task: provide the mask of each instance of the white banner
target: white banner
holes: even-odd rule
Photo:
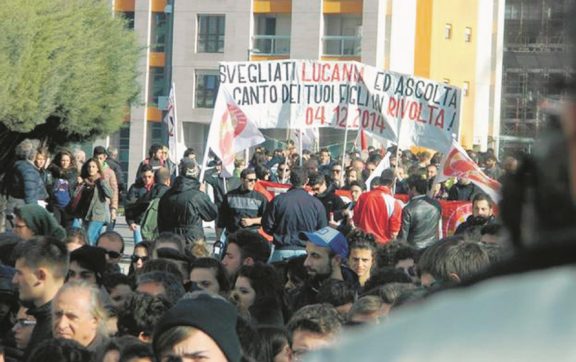
[[[290,128],[294,129],[324,127],[358,129],[362,128],[374,135],[399,143],[402,148],[417,145],[445,152],[449,149],[454,136],[458,134],[461,91],[454,86],[425,79],[383,70],[356,62],[332,62],[297,60],[259,62],[220,62],[220,91],[226,90],[249,119],[259,128]]]

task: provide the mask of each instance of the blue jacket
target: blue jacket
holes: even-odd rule
[[[300,240],[298,234],[303,231],[316,231],[328,225],[325,208],[318,199],[310,195],[303,188],[293,188],[285,193],[275,197],[266,209],[262,218],[262,226],[264,230],[274,238],[274,244],[278,247],[305,247],[304,242]]]
[[[18,160],[15,163],[10,173],[8,185],[8,195],[16,199],[22,199],[27,204],[37,203],[38,200],[44,200],[48,197],[45,186],[38,171],[32,163],[25,160]]]

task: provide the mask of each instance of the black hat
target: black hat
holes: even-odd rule
[[[109,156],[108,152],[105,147],[101,146],[96,146],[93,151],[93,155],[95,156],[98,155],[103,154],[107,156]]]
[[[182,159],[179,166],[180,166],[180,174],[187,177],[196,178],[199,176],[200,171],[197,162],[193,160],[188,158],[183,158],[185,159]]]
[[[100,276],[104,274],[106,267],[106,250],[102,248],[88,245],[85,245],[73,251],[70,255],[70,262],[76,261],[84,267],[94,272]]]
[[[217,296],[213,296],[205,292],[195,292],[190,295],[191,299],[182,299],[173,307],[167,311],[156,327],[153,340],[157,340],[162,333],[174,327],[183,326],[189,326],[200,330],[210,336],[219,347],[230,362],[236,362],[240,361],[241,353],[240,343],[236,332],[237,312],[235,307],[221,297]],[[155,344],[156,353],[159,353]]]

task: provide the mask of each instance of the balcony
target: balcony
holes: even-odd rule
[[[290,36],[286,35],[253,35],[253,53],[260,56],[289,56],[290,52]]]
[[[361,55],[361,36],[340,36],[324,35],[322,39],[323,41],[323,57],[351,58],[349,59],[359,58]]]

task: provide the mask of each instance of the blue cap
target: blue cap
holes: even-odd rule
[[[347,259],[349,250],[348,246],[348,242],[345,236],[337,230],[328,226],[314,232],[300,232],[299,236],[301,240],[306,240],[311,242],[315,245],[321,247],[328,248],[334,253],[338,255],[343,259]]]

